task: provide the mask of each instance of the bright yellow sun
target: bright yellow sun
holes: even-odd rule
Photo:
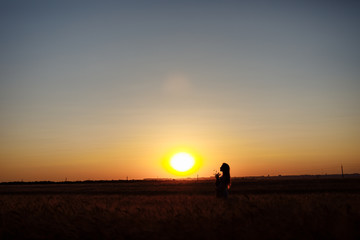
[[[179,152],[181,153],[177,153],[171,157],[170,162],[170,166],[175,170],[182,173],[191,170],[195,163],[194,157],[189,154],[185,152]]]

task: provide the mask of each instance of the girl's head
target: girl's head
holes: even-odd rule
[[[223,163],[220,168],[220,172],[221,171],[225,174],[229,174],[230,170],[230,168],[228,164],[227,163]]]

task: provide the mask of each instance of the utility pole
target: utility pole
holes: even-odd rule
[[[344,178],[343,167],[342,163],[341,166],[342,178]]]

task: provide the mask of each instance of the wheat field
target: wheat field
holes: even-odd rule
[[[144,194],[98,194],[94,193],[88,194],[81,193],[77,194],[38,194],[34,193],[0,194],[0,239],[7,239],[221,239],[225,237],[229,239],[360,239],[360,194],[344,192],[329,192],[293,194],[282,193],[264,194],[231,194],[228,200],[218,199],[213,195],[207,194],[185,194],[180,191],[172,194]]]

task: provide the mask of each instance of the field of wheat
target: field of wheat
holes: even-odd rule
[[[181,192],[174,194],[163,194],[159,192],[155,194],[87,194],[42,194],[0,194],[0,239],[221,239],[225,237],[229,239],[360,239],[360,193],[313,193],[291,194],[280,193],[266,194],[233,194],[226,200],[207,194],[185,194]]]

